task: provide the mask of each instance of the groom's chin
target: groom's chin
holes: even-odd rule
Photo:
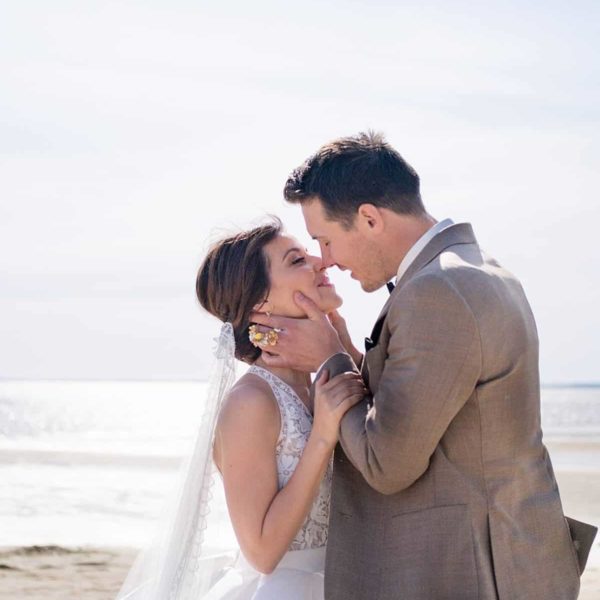
[[[361,287],[365,292],[369,293],[377,291],[379,289],[384,286],[386,282],[359,281]]]

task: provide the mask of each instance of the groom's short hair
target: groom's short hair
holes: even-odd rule
[[[291,203],[302,203],[316,198],[320,200],[328,217],[350,228],[360,205],[366,203],[389,209],[401,214],[419,215],[426,212],[420,194],[419,176],[397,151],[388,144],[382,134],[369,131],[353,136],[337,139],[323,146],[290,175],[284,187],[284,198]]]

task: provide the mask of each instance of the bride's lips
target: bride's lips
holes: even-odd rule
[[[324,277],[323,277],[321,281],[317,286],[318,287],[334,287],[333,285],[326,276]]]

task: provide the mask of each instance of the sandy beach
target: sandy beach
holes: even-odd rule
[[[0,552],[0,598],[8,600],[26,599],[31,600],[113,600],[136,554],[136,550],[91,548],[69,549],[53,546],[34,546],[20,549],[7,549]],[[600,596],[600,570],[597,563],[589,565],[583,576],[580,600],[597,600]],[[596,547],[596,554],[600,554],[600,548]]]
[[[560,472],[556,474],[561,490],[565,514],[595,525],[600,526],[600,474],[595,474],[591,477],[589,473]],[[583,600],[598,600],[600,596],[600,543],[597,536],[581,581],[581,588],[579,598]]]
[[[87,548],[65,548],[57,546],[31,546],[23,548],[0,550],[0,598],[8,600],[30,599],[35,600],[106,600],[114,598],[137,552],[131,549]]]
[[[27,599],[32,600],[113,600],[136,554],[136,549],[111,548],[43,546],[32,546],[23,548],[5,548],[0,551],[0,599],[5,600]],[[588,470],[565,470],[557,472],[565,513],[578,519],[600,524],[600,472]],[[580,600],[597,600],[600,596],[600,541],[596,539],[586,571],[583,575]],[[549,444],[550,452],[554,452],[583,449],[560,444]],[[593,445],[583,450],[595,451]]]

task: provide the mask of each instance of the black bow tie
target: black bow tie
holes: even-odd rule
[[[376,345],[380,335],[383,325],[385,317],[381,317],[376,323],[374,327],[370,337],[365,338],[365,347],[367,352],[371,349]],[[395,287],[394,283],[390,281],[386,285],[389,292],[391,294]]]

